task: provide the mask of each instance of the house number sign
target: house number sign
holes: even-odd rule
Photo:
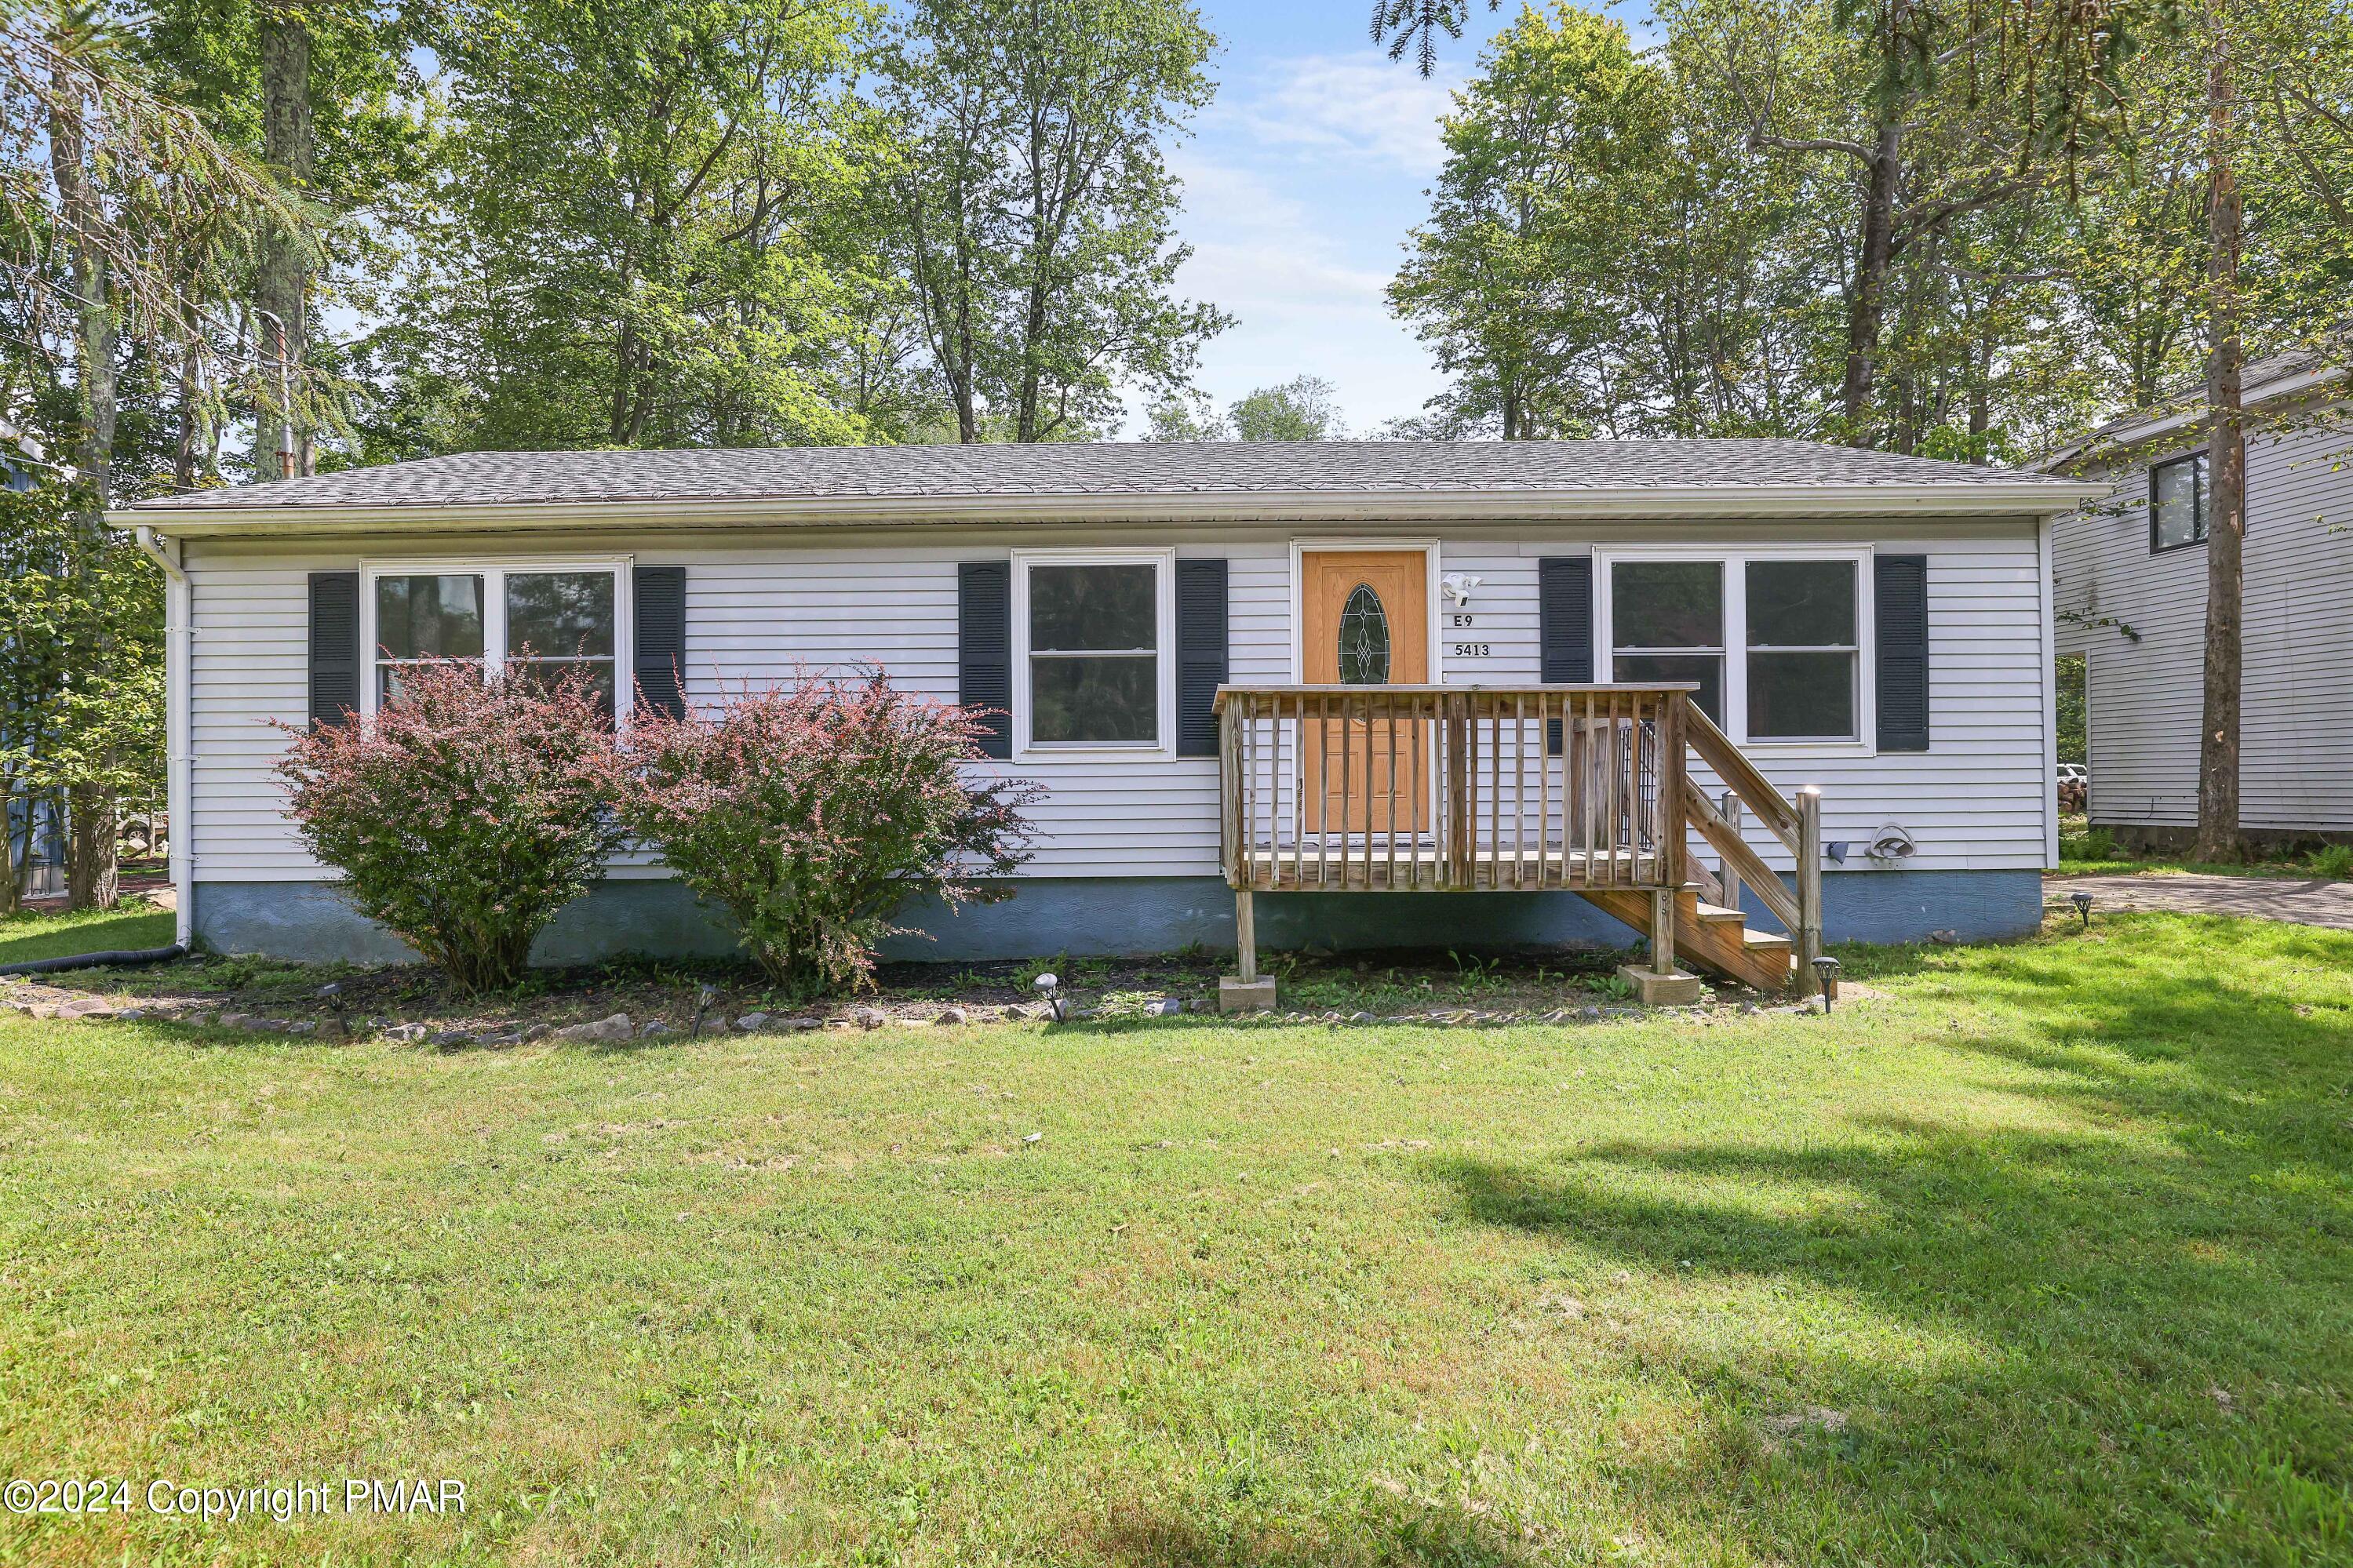
[[[1451,605],[1445,616],[1449,631],[1460,633],[1475,631],[1476,618],[1471,608],[1472,593],[1483,581],[1479,575],[1452,572],[1440,578],[1441,597]],[[1460,658],[1486,658],[1491,656],[1491,645],[1485,641],[1451,640],[1450,657]]]

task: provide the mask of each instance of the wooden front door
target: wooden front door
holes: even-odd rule
[[[1302,677],[1308,684],[1367,686],[1422,684],[1428,680],[1428,563],[1423,551],[1303,551],[1302,557]],[[1392,831],[1430,822],[1429,813],[1413,795],[1417,775],[1426,800],[1429,787],[1428,765],[1416,770],[1412,750],[1418,740],[1410,723],[1337,718],[1305,725],[1302,787],[1311,832]]]

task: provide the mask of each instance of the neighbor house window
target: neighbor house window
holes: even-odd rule
[[[2204,542],[2208,537],[2208,461],[2205,454],[2198,453],[2155,466],[2150,471],[2150,534],[2152,553]]]
[[[514,668],[545,677],[580,669],[617,714],[628,695],[618,679],[617,650],[621,645],[622,574],[619,563],[543,565],[534,564],[459,569],[386,566],[369,570],[366,611],[375,670],[370,697],[378,704],[396,694],[403,671],[424,664],[459,661],[487,669]]]
[[[1863,552],[1791,552],[1606,560],[1610,679],[1622,684],[1694,683],[1694,703],[1737,742],[1859,741],[1864,730],[1865,624],[1860,610],[1867,592]]]
[[[1046,554],[1017,556],[1020,598],[1016,614],[1020,685],[1016,696],[1017,723],[1028,747],[1162,749],[1168,731],[1169,571],[1163,555]]]

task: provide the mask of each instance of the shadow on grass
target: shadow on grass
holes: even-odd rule
[[[98,952],[151,948],[166,945],[174,941],[175,918],[171,912],[140,909],[110,914],[62,918],[30,916],[0,922],[0,964],[17,963]]]
[[[1087,1542],[1098,1560],[1132,1568],[1346,1568],[1358,1564],[1408,1564],[1451,1568],[1517,1568],[1558,1559],[1511,1540],[1495,1525],[1443,1504],[1419,1505],[1369,1490],[1355,1498],[1335,1499],[1316,1517],[1253,1518],[1249,1510],[1218,1500],[1178,1510],[1116,1507]]]
[[[2093,944],[1915,952],[1880,969],[1935,1000],[1938,977],[1954,978],[1955,1029],[1934,1045],[2021,1068],[1988,1085],[2005,1097],[2042,1098],[2068,1113],[2066,1128],[1989,1128],[1926,1113],[1852,1117],[1852,1137],[1821,1142],[1620,1141],[1519,1161],[1451,1158],[1429,1165],[1469,1221],[1525,1235],[1554,1255],[1543,1267],[1576,1276],[1614,1263],[1755,1302],[1723,1319],[1685,1301],[1647,1317],[1643,1352],[1726,1399],[1715,1451],[1757,1454],[1756,1422],[1778,1404],[1852,1412],[1858,1440],[1852,1451],[1751,1460],[1704,1479],[1686,1469],[1649,1475],[1644,1486],[1698,1512],[1722,1508],[1725,1535],[1772,1559],[1794,1545],[1772,1510],[1820,1521],[1813,1547],[1829,1558],[2047,1560],[2054,1557],[2275,1563],[2353,1562],[2353,938],[2300,928],[2156,917],[2118,923]],[[1858,1352],[1806,1311],[1874,1328]]]

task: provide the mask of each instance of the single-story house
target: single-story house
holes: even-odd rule
[[[2123,416],[2052,456],[2043,468],[2095,479],[2111,487],[2105,504],[2059,521],[2053,540],[2058,648],[2084,659],[2089,820],[2135,847],[2185,848],[2197,828],[2208,574],[2208,437],[2201,389],[2161,408]],[[2302,353],[2251,363],[2242,377],[2243,395],[2258,422],[2249,435],[2242,594],[2241,826],[2252,839],[2288,841],[2353,836],[2353,422],[2342,417],[2346,373]]]
[[[288,822],[271,770],[286,723],[375,701],[403,661],[563,641],[659,701],[696,704],[806,669],[871,667],[915,691],[1001,709],[989,763],[1042,784],[1038,847],[1012,899],[957,912],[912,911],[929,934],[895,951],[946,958],[1143,952],[1237,941],[1341,946],[1632,942],[1670,881],[1771,917],[1796,907],[1799,791],[1820,788],[1817,914],[1829,939],[2010,935],[2036,926],[2042,869],[2055,858],[2051,520],[2105,486],[1787,440],[1130,445],[467,454],[145,501],[115,512],[167,565],[173,860],[185,935],[222,952],[389,961],[406,950],[349,910]],[[725,928],[643,855],[628,857],[543,937],[542,959],[727,949]]]

